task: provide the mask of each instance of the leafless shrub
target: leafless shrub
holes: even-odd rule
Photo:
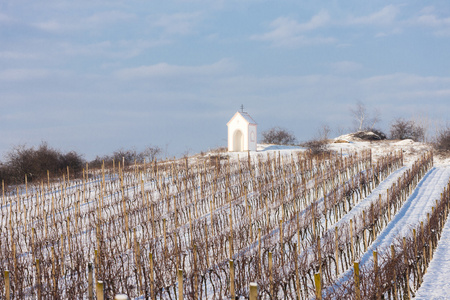
[[[162,150],[160,147],[156,146],[147,146],[142,152],[142,156],[148,161],[152,161],[155,159],[161,154]]]
[[[327,140],[321,139],[313,139],[311,140],[306,142],[301,145],[306,148],[313,155],[315,155],[323,153],[328,152],[329,145]]]
[[[450,126],[446,126],[446,127],[438,131],[435,143],[434,142],[435,149],[441,152],[450,152]]]
[[[98,156],[93,160],[89,162],[90,168],[100,168],[104,162],[105,167],[112,167],[114,163],[117,167],[119,163],[128,166],[132,165],[135,163],[143,163],[145,159],[145,162],[150,162],[156,159],[162,153],[162,149],[157,146],[147,146],[143,151],[139,152],[134,148],[128,149],[121,148],[115,151],[110,155]]]
[[[425,128],[417,124],[411,120],[405,120],[401,118],[398,118],[391,124],[390,129],[390,135],[391,139],[398,139],[402,140],[407,139],[411,139],[415,141],[424,141],[425,135]]]
[[[263,138],[262,142],[268,144],[289,145],[291,145],[296,143],[296,138],[293,133],[290,132],[286,129],[278,127],[274,127],[262,133]]]
[[[66,172],[67,166],[72,171],[72,175],[79,175],[83,167],[84,160],[80,154],[74,151],[64,153],[48,146],[47,142],[43,142],[38,148],[30,147],[23,145],[16,146],[6,154],[6,161],[1,168],[3,171],[2,173],[6,181],[10,183],[19,183],[24,181],[24,176],[27,175],[27,179],[31,182],[35,179],[41,179],[47,177],[47,170],[54,176]]]

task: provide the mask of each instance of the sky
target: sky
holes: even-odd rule
[[[76,150],[89,160],[122,148],[141,150],[149,146],[159,146],[165,156],[179,156],[227,146],[227,122],[242,105],[258,124],[258,139],[262,132],[276,126],[288,129],[302,142],[316,137],[319,129],[326,125],[330,127],[332,137],[350,131],[354,125],[350,111],[359,101],[371,112],[378,111],[381,121],[375,126],[386,132],[394,119],[400,118],[421,120],[431,126],[448,122],[450,113],[450,4],[448,0],[424,1],[394,1],[214,0],[76,0],[0,0],[0,158],[16,145],[36,146],[45,140],[52,147],[65,151]]]

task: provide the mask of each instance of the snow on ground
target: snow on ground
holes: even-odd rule
[[[423,279],[423,282],[416,295],[415,299],[426,300],[442,300],[450,298],[448,294],[450,290],[450,222],[446,222],[443,230],[442,235],[434,254],[433,258]]]
[[[387,153],[397,151],[402,151],[404,156],[404,165],[411,165],[423,152],[432,150],[432,147],[428,144],[414,141],[410,139],[402,140],[383,140],[367,141],[352,137],[351,135],[344,135],[329,141],[329,150],[344,154],[344,155],[369,149],[371,149],[374,161]],[[257,151],[251,151],[250,153],[251,157],[276,153],[280,153],[282,155],[289,155],[292,153],[308,151],[307,149],[299,146],[265,144],[257,144]],[[434,165],[450,167],[450,156],[444,158],[436,154],[434,156]],[[248,155],[248,152],[223,152],[219,154],[235,159],[239,156],[240,159],[246,159]],[[207,156],[217,155],[217,152],[209,152]]]
[[[415,142],[411,139],[399,140],[387,140],[365,141],[355,138],[350,135],[344,135],[334,139],[330,146],[330,150],[348,152],[360,151],[364,149],[371,149],[375,160],[383,153],[395,151],[402,151],[404,155],[404,163],[409,164],[413,163],[419,155],[425,151],[432,150],[432,147],[428,144],[420,142]],[[438,155],[434,155],[434,166],[445,166],[450,167],[450,157],[442,157]]]
[[[387,247],[393,243],[395,239],[401,237],[426,218],[427,213],[431,213],[431,209],[435,204],[435,200],[439,198],[441,193],[450,180],[450,156],[444,157],[434,153],[434,167],[426,174],[417,187],[391,221],[361,258],[361,264],[370,263],[373,258],[373,250]],[[380,191],[390,185],[409,166],[422,154],[426,151],[431,151],[432,147],[428,144],[414,141],[409,139],[405,140],[388,140],[366,141],[347,135],[336,138],[329,146],[330,150],[346,155],[364,150],[371,149],[373,160],[376,161],[382,156],[389,152],[402,151],[404,158],[404,167],[391,174],[379,187]],[[450,289],[450,222],[447,222],[433,259],[426,274],[422,285],[417,294],[416,299],[450,299],[448,293]],[[305,148],[293,146],[258,144],[258,151],[249,153],[253,157],[260,155],[273,155],[279,153],[283,156],[293,153],[307,151]],[[350,213],[343,218],[342,222],[347,221],[356,212],[364,208],[372,202],[371,195],[352,209]],[[233,152],[224,154],[236,159],[238,156],[243,159],[247,158],[248,152]],[[341,276],[341,280],[345,280],[351,271],[347,271]]]
[[[450,167],[433,167],[424,177],[413,192],[393,218],[391,222],[384,229],[360,259],[361,266],[367,263],[373,263],[373,251],[378,249],[389,249],[388,247],[394,243],[395,239],[405,236],[418,224],[422,221],[426,220],[427,214],[431,212],[436,200],[440,198],[440,194],[449,182],[450,178]],[[352,269],[345,271],[336,283],[337,287],[352,275]],[[450,244],[450,233],[449,240],[443,243]],[[450,277],[450,268],[448,271]],[[448,299],[446,298],[437,298],[440,299]]]
[[[419,183],[414,191],[384,230],[380,234],[368,251],[361,259],[361,263],[367,260],[368,257],[373,257],[372,249],[381,248],[383,249],[388,247],[393,243],[396,238],[405,236],[421,221],[426,220],[427,214],[432,212],[432,207],[436,205],[436,200],[440,199],[440,194],[448,183],[450,179],[450,168],[438,167],[433,167],[424,177]]]

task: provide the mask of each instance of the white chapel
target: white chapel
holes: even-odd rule
[[[240,152],[241,151],[257,151],[257,124],[249,114],[243,110],[243,106],[241,106],[241,111],[236,112],[227,124],[228,130],[228,151]]]

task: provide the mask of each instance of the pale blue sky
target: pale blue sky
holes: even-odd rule
[[[427,117],[432,123],[449,121],[450,110],[450,1],[323,1],[193,0],[166,1],[108,0],[43,0],[0,0],[0,155],[16,144],[38,145],[42,140],[64,151],[77,150],[90,159],[123,147],[141,149],[148,145],[156,145],[167,150],[169,155],[179,155],[187,151],[191,153],[226,145],[226,124],[242,103],[259,125],[259,133],[273,126],[287,127],[302,141],[312,138],[321,124],[328,124],[336,133],[352,126],[349,110],[358,100],[380,111],[382,120],[379,127],[387,132],[393,117]]]

